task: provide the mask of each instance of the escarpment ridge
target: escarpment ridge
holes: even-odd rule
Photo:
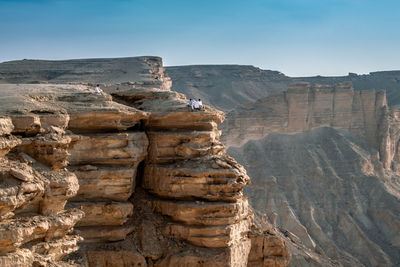
[[[122,60],[129,70],[127,76],[121,74],[116,80],[110,80],[122,68],[117,60],[77,60],[54,66],[52,62],[45,66],[50,75],[54,68],[65,68],[49,80],[56,83],[18,84],[1,84],[0,148],[2,179],[0,194],[2,236],[0,261],[2,266],[144,266],[247,266],[248,261],[285,267],[290,257],[284,243],[273,229],[268,232],[257,230],[247,198],[243,196],[243,188],[250,182],[245,169],[226,153],[224,146],[219,140],[221,133],[217,126],[225,120],[223,113],[207,105],[204,110],[192,112],[186,108],[186,96],[170,90],[171,81],[165,74],[160,58],[142,57]],[[93,85],[99,83],[104,94],[94,94]],[[269,249],[255,249],[256,244],[270,242]],[[19,81],[24,72],[11,74]],[[38,70],[38,83],[44,77]]]
[[[348,82],[352,83],[356,91],[385,90],[388,97],[388,105],[393,106],[400,104],[400,70],[386,71],[378,71],[359,75],[354,73],[350,73],[346,76],[338,76],[290,77],[278,71],[266,70],[248,65],[189,65],[187,66],[172,66],[166,68],[168,74],[173,81],[172,89],[179,92],[203,99],[214,106],[224,111],[230,111],[236,108],[236,106],[257,100],[275,94],[286,91],[290,84],[297,82],[308,82],[312,84],[323,84],[332,86],[336,84]]]
[[[397,168],[398,162],[398,152],[397,145],[399,141],[399,134],[400,124],[398,120],[398,109],[387,105],[386,95],[384,91],[354,91],[351,83],[338,84],[333,86],[327,85],[314,85],[304,82],[291,84],[288,90],[280,94],[272,95],[254,102],[243,105],[228,114],[223,127],[224,134],[223,138],[225,145],[238,147],[244,145],[247,141],[261,139],[271,133],[298,133],[322,127],[332,127],[338,129],[343,129],[365,140],[370,146],[378,151],[379,158],[386,169]]]
[[[246,169],[253,183],[244,189],[251,205],[258,212],[282,230],[291,255],[289,266],[394,266],[400,265],[399,228],[400,189],[399,185],[398,136],[399,130],[398,113],[399,71],[386,71],[360,75],[352,73],[347,76],[333,77],[288,77],[278,72],[265,71],[251,66],[229,65],[204,65],[200,66],[178,66],[166,68],[173,81],[173,88],[203,98],[203,93],[210,101],[229,113],[222,127],[223,133],[221,139],[228,148],[228,153],[234,156]]]

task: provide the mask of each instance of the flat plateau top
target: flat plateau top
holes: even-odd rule
[[[118,110],[135,111],[136,109],[125,106],[112,101],[111,96],[106,94],[102,95],[94,93],[94,88],[84,85],[56,84],[0,84],[0,116],[12,115],[37,114],[49,113],[54,114],[75,112],[94,111],[98,109],[105,110]]]

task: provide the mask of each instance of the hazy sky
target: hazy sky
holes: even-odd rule
[[[136,0],[0,0],[0,61],[23,59],[57,59],[154,55],[163,57],[165,65],[216,64],[239,64],[254,65],[264,69],[278,70],[290,76],[320,75],[343,75],[349,72],[366,73],[371,71],[400,69],[400,0]]]

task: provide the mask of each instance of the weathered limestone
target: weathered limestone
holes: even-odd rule
[[[114,226],[123,225],[128,219],[128,217],[132,216],[133,208],[133,204],[129,202],[116,202],[112,203],[98,202],[71,202],[68,207],[73,208],[78,208],[84,212],[85,216],[76,225],[77,227],[82,226]]]
[[[241,199],[236,202],[231,203],[221,202],[211,202],[199,201],[195,202],[189,201],[175,201],[155,200],[153,203],[155,210],[163,214],[171,217],[175,221],[182,222],[186,224],[195,225],[213,226],[233,224],[242,220],[249,216],[249,208],[247,199]]]
[[[154,266],[161,267],[173,266],[177,266],[181,267],[188,266],[202,267],[211,266],[225,267],[236,266],[247,266],[247,257],[244,256],[249,254],[250,246],[250,240],[243,240],[241,243],[235,244],[227,248],[223,248],[203,249],[199,248],[191,249],[187,249],[182,252],[172,253],[166,257],[159,261],[154,264]]]
[[[0,175],[1,179],[0,190],[0,221],[14,216],[14,211],[19,208],[22,208],[27,205],[37,202],[41,200],[49,183],[50,182],[39,173],[26,164],[21,163],[4,159],[0,159]]]
[[[0,89],[7,93],[0,100],[7,103],[13,100],[16,105],[5,105],[0,108],[7,117],[0,124],[5,139],[10,139],[10,134],[19,135],[22,140],[12,151],[12,157],[38,170],[43,184],[42,189],[32,188],[32,198],[4,208],[5,233],[10,229],[19,234],[9,243],[3,242],[3,250],[8,252],[14,263],[27,262],[40,266],[62,265],[62,258],[77,250],[77,241],[81,248],[69,258],[89,266],[200,266],[209,265],[242,267],[247,266],[247,257],[250,251],[251,242],[248,236],[253,217],[242,191],[249,181],[246,171],[232,158],[225,154],[225,148],[219,140],[221,133],[217,127],[224,119],[223,113],[208,106],[201,110],[193,112],[186,106],[187,99],[184,95],[170,91],[170,80],[165,74],[159,59],[141,58],[138,63],[143,69],[130,70],[137,80],[100,85],[105,94],[95,94],[90,86],[69,84],[0,85]],[[25,184],[32,180],[29,176],[18,170],[12,173]],[[100,75],[89,72],[90,79],[100,79]],[[61,80],[71,82],[72,77],[60,75]],[[96,64],[109,64],[107,60],[100,60]],[[12,147],[4,145],[4,154]],[[69,213],[74,214],[69,220],[64,218]],[[66,235],[73,231],[77,236]],[[90,61],[78,63],[91,65]],[[26,252],[19,246],[28,247]]]
[[[199,131],[177,132],[156,132],[152,131],[148,133],[149,141],[151,144],[149,154],[148,156],[150,161],[154,163],[172,163],[177,160],[188,159],[204,156],[210,154],[217,154],[224,150],[224,146],[218,141],[220,135],[220,131]]]
[[[61,239],[58,239],[54,241],[41,242],[36,244],[32,247],[32,251],[37,254],[42,254],[42,261],[51,260],[56,259],[54,260],[59,261],[67,255],[72,253],[78,250],[78,242],[82,240],[82,237],[76,235],[72,236],[73,235],[68,235]]]
[[[71,231],[76,222],[82,218],[83,212],[76,210],[73,210],[55,215],[47,216],[35,216],[31,218],[22,218],[5,221],[0,222],[0,252],[5,253],[14,251],[22,245],[36,239],[41,239],[43,238],[47,241],[57,238],[63,237]]]
[[[68,199],[76,195],[79,187],[76,176],[65,169],[58,170],[67,164],[66,160],[67,154],[66,150],[71,139],[64,135],[64,130],[68,122],[69,116],[61,111],[59,113],[39,108],[26,99],[27,95],[18,96],[11,92],[3,95],[0,110],[6,114],[9,112],[9,117],[0,118],[0,261],[0,266],[71,266],[62,260],[66,255],[78,250],[77,242],[82,239],[78,236],[68,236],[74,226],[83,216],[83,212],[74,209],[66,211],[64,207]],[[12,134],[19,134],[22,138],[16,137]],[[31,113],[25,111],[32,107]],[[12,98],[16,102],[8,102]],[[38,98],[39,102],[45,100]]]
[[[118,167],[108,167],[88,165],[83,166],[69,167],[69,170],[75,173],[79,180],[79,190],[77,195],[72,199],[75,201],[93,200],[94,201],[108,200],[117,201],[126,201],[132,194],[136,183],[135,179],[136,177],[136,168],[127,168],[122,169]]]
[[[22,152],[27,154],[32,157],[36,160],[42,163],[55,170],[64,167],[68,164],[67,159],[68,154],[67,149],[72,139],[68,136],[63,135],[63,133],[50,133],[52,134],[41,135],[33,137],[28,138],[24,138],[21,145],[17,149],[18,152]]]
[[[223,129],[225,143],[229,146],[240,146],[250,139],[259,139],[271,133],[277,132],[282,133],[294,133],[301,132],[324,126],[330,126],[345,129],[363,138],[375,148],[379,142],[378,138],[379,132],[378,126],[383,112],[382,108],[387,105],[385,92],[365,91],[354,91],[351,82],[332,86],[328,85],[313,85],[303,82],[299,82],[291,85],[289,89],[281,94],[269,96],[256,102],[241,106],[241,108],[229,113]]]
[[[243,187],[249,183],[249,179],[245,173],[243,168],[239,165],[231,158],[226,156],[223,158],[201,158],[197,160],[191,160],[180,163],[176,163],[171,165],[154,165],[150,164],[145,166],[144,174],[143,187],[160,196],[175,199],[188,199],[193,198],[206,199],[212,201],[228,201],[232,202],[238,200],[243,196],[242,191]]]
[[[118,166],[137,166],[144,158],[147,152],[146,152],[148,141],[146,135],[142,132],[136,132],[132,133],[99,134],[87,136],[82,135],[73,137],[68,151],[70,155],[68,159],[71,165],[83,165],[88,164],[95,165]]]
[[[104,251],[98,250],[100,251],[86,251],[86,255],[89,260],[88,261],[89,266],[93,266],[114,267],[121,266],[142,267],[146,267],[148,266],[144,257],[140,253],[132,251]]]
[[[0,255],[0,265],[6,267],[21,267],[32,266],[32,265],[34,261],[34,257],[31,250],[27,249],[17,249],[16,251],[2,255]]]
[[[8,135],[11,134],[11,133],[14,128],[14,126],[12,122],[11,118],[7,117],[0,117],[0,136]]]
[[[21,140],[13,136],[8,136],[10,137],[0,137],[0,157],[4,157],[11,149],[21,143]]]
[[[88,243],[95,243],[99,244],[106,242],[112,242],[124,240],[128,234],[132,233],[136,229],[131,226],[127,226],[121,225],[123,226],[89,226],[85,227],[85,226],[74,229],[76,233],[83,237],[83,242]]]
[[[165,225],[162,230],[164,237],[184,240],[193,245],[213,249],[219,248],[223,252],[218,257],[226,261],[219,266],[246,266],[248,259],[243,259],[243,255],[248,255],[250,248],[250,242],[247,236],[250,225],[251,217],[248,211],[247,201],[243,199],[242,189],[250,181],[245,171],[234,159],[225,155],[224,147],[219,141],[220,132],[216,126],[224,120],[222,114],[208,107],[203,111],[191,112],[185,105],[187,100],[175,93],[162,91],[153,91],[151,97],[145,93],[137,95],[131,90],[124,88],[123,92],[112,91],[113,96],[149,113],[151,114],[144,127],[149,130],[149,155],[145,163],[141,187],[164,199],[153,199],[152,205],[155,210],[170,217],[174,221]],[[194,263],[192,259],[196,259],[203,264],[211,254],[215,254],[210,251],[208,256],[203,256],[201,261],[192,253],[193,258],[177,257],[173,254],[155,264],[157,266],[186,266]],[[196,263],[192,266],[204,266]],[[160,99],[163,104],[159,105]]]
[[[248,262],[248,266],[262,266],[267,267],[271,266],[282,267],[286,267],[290,259],[290,255],[284,242],[280,238],[270,231],[259,232],[254,230],[250,233],[251,245],[251,249],[249,255]]]
[[[133,206],[130,202],[125,202],[132,194],[135,187],[136,170],[139,164],[145,157],[147,153],[148,140],[144,132],[125,132],[123,133],[91,133],[88,135],[74,135],[68,150],[69,154],[70,170],[75,172],[79,180],[81,187],[77,195],[68,206],[80,208],[85,214],[84,218],[77,224],[75,231],[81,235],[86,243],[117,241],[125,239],[127,235],[133,231],[132,227],[124,226],[130,216],[132,216]],[[107,125],[102,128],[98,128],[98,131],[107,130]],[[117,202],[108,202],[112,200]]]
[[[46,189],[45,194],[43,198],[40,202],[40,213],[45,215],[50,214],[56,214],[63,211],[68,199],[72,198],[77,194],[79,187],[78,179],[75,174],[69,172],[64,169],[59,171],[47,172],[44,173],[45,177],[49,180],[49,185]]]
[[[10,135],[14,128],[11,118],[7,117],[0,117],[0,157],[4,157],[12,148],[21,143],[21,140],[15,137]]]
[[[214,248],[223,248],[232,246],[232,245],[241,243],[243,241],[247,241],[248,230],[250,226],[250,221],[245,219],[234,224],[230,224],[219,226],[212,226],[208,227],[200,226],[195,226],[179,224],[168,224],[164,229],[164,235],[172,238],[185,240],[194,245],[203,247]]]

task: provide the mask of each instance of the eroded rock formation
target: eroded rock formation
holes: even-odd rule
[[[366,141],[373,148],[378,150],[380,160],[386,169],[395,169],[399,160],[397,145],[400,139],[398,134],[400,127],[397,108],[388,108],[385,92],[365,91],[354,91],[351,83],[339,84],[334,86],[324,85],[312,85],[303,82],[294,84],[284,93],[270,96],[252,103],[247,104],[229,113],[223,128],[224,134],[223,139],[227,146],[239,147],[251,140],[261,139],[271,133],[298,133],[322,127],[331,127],[339,129],[344,129]]]
[[[2,113],[5,117],[0,118],[0,145],[1,149],[0,164],[0,266],[71,266],[66,262],[61,262],[62,258],[78,249],[77,243],[83,239],[79,235],[70,235],[74,226],[83,216],[83,212],[77,209],[65,209],[66,201],[77,194],[79,186],[76,175],[64,169],[59,169],[65,165],[66,148],[69,141],[64,135],[65,126],[57,124],[48,124],[52,119],[52,115],[45,114],[25,116],[18,113],[18,108],[23,108],[21,101],[14,103],[15,107],[7,111],[3,110],[3,107],[11,107],[2,102]],[[10,94],[3,92],[2,100],[11,96]],[[41,118],[44,127],[40,126]],[[28,123],[24,126],[23,119]],[[23,132],[24,127],[27,131]]]
[[[70,82],[75,84],[0,84],[1,97],[0,142],[3,169],[1,223],[3,229],[0,262],[7,266],[28,266],[33,263],[43,266],[62,265],[103,266],[246,266],[251,248],[260,238],[280,249],[279,253],[270,257],[267,250],[256,256],[254,260],[285,265],[289,259],[284,242],[270,239],[263,232],[253,233],[253,216],[242,190],[250,182],[245,169],[225,153],[225,148],[219,140],[221,133],[217,128],[224,118],[223,113],[210,107],[194,112],[187,109],[185,96],[169,90],[171,81],[164,73],[160,58],[142,58],[124,60],[130,74],[117,76],[111,83],[104,84],[119,71],[92,67],[98,63],[106,69],[116,63],[111,60],[81,60],[55,65],[50,61],[42,70],[39,63],[36,70],[6,75],[10,81],[30,80],[33,74],[36,82],[51,76],[51,82]],[[88,83],[102,83],[103,94],[95,94],[90,86],[79,84],[79,80]],[[79,68],[96,70],[84,76]],[[125,82],[126,77],[135,78]]]

